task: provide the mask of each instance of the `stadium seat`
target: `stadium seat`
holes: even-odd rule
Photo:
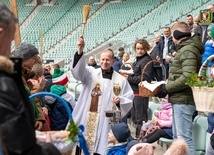
[[[163,138],[163,137],[159,139],[158,143],[160,143],[161,147],[163,147],[163,143],[167,145],[166,146],[167,150],[173,141],[173,139]]]
[[[160,104],[159,103],[149,102],[148,115],[148,120],[150,120],[155,119],[154,112],[160,109]]]
[[[197,155],[201,155],[205,154],[206,148],[206,137],[207,133],[206,131],[208,127],[207,117],[199,115],[197,116],[196,116],[193,122],[193,140],[195,148],[196,154]]]

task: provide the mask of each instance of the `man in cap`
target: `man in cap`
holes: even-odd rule
[[[119,72],[120,68],[121,68],[123,55],[125,52],[123,47],[120,47],[118,50],[118,56],[116,57],[114,57],[114,62],[113,66],[112,66],[115,71]]]
[[[33,65],[37,63],[38,55],[39,53],[36,47],[28,43],[24,43],[26,42],[19,44],[13,53],[15,57],[20,58],[22,58],[22,68],[23,82],[27,91],[29,95],[32,94],[42,91],[45,85],[45,81],[44,77],[40,77],[38,80],[34,79],[31,79],[32,75],[32,71]],[[40,105],[41,105],[39,99],[38,99],[33,100],[35,101],[31,100],[31,104],[34,110],[34,116],[36,120],[35,124],[35,128],[38,130],[41,130],[43,125],[45,122],[45,116]]]
[[[21,77],[21,59],[13,59],[14,63],[9,59],[11,43],[14,37],[15,31],[15,23],[17,23],[17,20],[13,13],[7,8],[7,6],[0,2],[0,65],[0,95],[1,93],[0,102],[0,141],[4,151],[6,151],[5,154],[24,155],[52,155],[50,154],[60,155],[60,153],[51,143],[47,143],[42,146],[37,145],[35,136],[34,123],[33,117],[28,97],[25,90]],[[50,136],[47,142],[50,141]]]

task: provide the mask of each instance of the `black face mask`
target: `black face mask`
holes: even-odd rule
[[[177,40],[178,40],[185,37],[191,37],[191,32],[182,32],[178,30],[175,30],[173,33],[173,37]]]

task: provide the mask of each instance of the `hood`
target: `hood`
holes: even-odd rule
[[[161,102],[161,109],[167,109],[172,108],[171,105],[171,103],[165,103],[167,102],[163,103],[165,102]]]
[[[176,49],[180,49],[184,46],[188,45],[192,45],[197,48],[200,52],[202,54],[204,50],[204,47],[202,42],[201,41],[200,36],[196,35],[194,36],[181,41],[176,47],[178,48]]]
[[[64,93],[61,97],[67,101],[67,102],[71,104],[72,108],[74,109],[74,108],[76,104],[76,102],[72,95],[66,92],[67,93]]]
[[[0,56],[0,63],[1,61],[0,65],[0,69],[1,73],[2,71],[7,73],[12,74],[14,70],[14,65],[12,61],[6,57],[2,56]]]

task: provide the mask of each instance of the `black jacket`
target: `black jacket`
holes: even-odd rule
[[[152,60],[150,56],[146,53],[146,54],[140,57],[136,57],[136,62],[133,63],[133,69],[134,73],[133,75],[128,77],[128,81],[130,84],[135,94],[138,94],[139,93],[139,89],[138,85],[141,81],[142,70],[143,70],[146,64]],[[143,78],[143,82],[145,80],[149,82],[151,82],[151,79],[153,71],[153,63],[150,64],[146,67],[142,78]]]
[[[36,142],[34,124],[34,119],[32,114],[32,110],[30,106],[29,99],[22,81],[21,66],[22,63],[20,59],[16,59],[15,68],[15,73],[12,68],[12,62],[7,59],[7,58],[0,56],[0,138],[6,150],[9,155],[60,155],[60,153],[51,143],[47,143],[41,147],[41,146],[37,145]]]
[[[159,50],[158,47],[158,42],[157,42],[150,55],[153,60],[157,60],[158,59],[155,59],[161,55]],[[159,67],[160,68],[161,67],[160,64],[161,63],[155,62],[153,64],[154,67]]]
[[[160,55],[159,56],[162,60],[163,58],[163,51],[165,42],[164,41],[164,36],[162,36],[158,44],[157,43],[157,47],[158,49],[156,50],[160,51],[159,53]],[[174,44],[172,38],[172,37],[171,35],[168,39],[168,53],[171,53],[172,55],[172,51],[176,50],[172,48],[176,47],[172,44]]]

